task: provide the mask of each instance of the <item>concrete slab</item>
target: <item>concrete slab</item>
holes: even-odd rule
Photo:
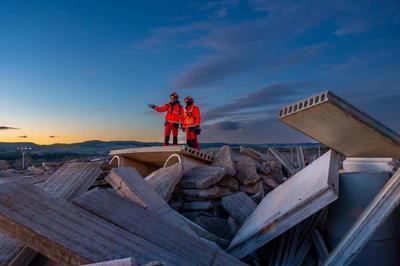
[[[336,200],[338,196],[338,175],[339,166],[337,156],[332,150],[328,152],[296,174],[271,192],[267,194],[255,210],[246,220],[232,241],[228,249],[231,254],[239,258],[242,258],[249,254],[320,210]]]
[[[290,105],[280,110],[279,116],[279,120],[284,123],[327,146],[349,157],[385,157],[400,158],[400,136],[395,132],[344,100],[331,92],[326,91]]]
[[[183,155],[188,157],[194,159],[207,163],[211,163],[214,158],[210,155],[183,145],[178,145],[176,146],[157,146],[153,147],[131,148],[119,150],[114,150],[110,151],[110,155],[117,156],[125,158],[152,166],[157,167],[162,167],[170,155],[174,154]]]

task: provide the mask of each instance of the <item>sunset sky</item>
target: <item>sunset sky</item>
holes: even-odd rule
[[[79,142],[86,140],[124,140],[157,141],[162,140],[163,116],[147,108],[148,103],[160,105],[168,101],[170,92],[177,91],[182,98],[191,94],[202,110],[204,121],[201,142],[248,142],[256,143],[309,141],[306,137],[277,122],[277,111],[283,106],[321,91],[330,90],[343,97],[396,131],[400,132],[400,1],[297,1],[234,0],[230,1],[110,1],[97,0],[0,1],[0,142],[28,141],[42,144]]]

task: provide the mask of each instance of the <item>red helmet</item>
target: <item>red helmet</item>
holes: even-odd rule
[[[174,92],[170,94],[170,98],[173,99],[179,99],[179,97],[177,93],[175,92]]]

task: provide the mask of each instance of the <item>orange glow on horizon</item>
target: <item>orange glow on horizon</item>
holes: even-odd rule
[[[94,140],[107,141],[136,141],[151,142],[155,141],[157,142],[162,141],[162,132],[154,132],[150,131],[138,132],[128,132],[130,131],[122,132],[82,132],[79,134],[64,134],[66,135],[58,134],[37,134],[39,133],[26,134],[27,138],[22,138],[19,136],[24,136],[25,134],[18,134],[15,132],[9,133],[11,130],[4,132],[0,132],[0,142],[31,142],[36,144],[45,145],[49,145],[58,143],[63,144],[68,144]]]

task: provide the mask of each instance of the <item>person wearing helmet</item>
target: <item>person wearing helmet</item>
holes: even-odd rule
[[[171,131],[173,136],[173,145],[178,145],[178,136],[179,126],[182,120],[183,114],[183,108],[179,101],[179,97],[177,93],[170,93],[170,101],[162,106],[157,106],[153,104],[148,104],[148,106],[158,112],[166,112],[164,127],[165,127],[164,132],[164,146],[169,146]]]
[[[198,135],[199,135],[201,131],[200,126],[201,120],[201,116],[199,107],[194,104],[194,99],[190,96],[189,96],[184,99],[186,105],[184,109],[182,130],[187,133],[186,134],[187,144],[188,146],[199,150],[200,146],[198,140]]]

